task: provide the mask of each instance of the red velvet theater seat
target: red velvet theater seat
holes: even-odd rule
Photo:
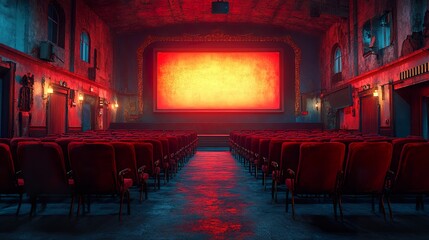
[[[391,195],[406,194],[410,194],[417,195],[416,210],[423,209],[423,196],[429,194],[429,143],[408,143],[404,145],[396,174],[393,174],[391,185],[390,193],[387,198],[390,216],[392,219],[392,210],[390,202]]]
[[[344,180],[341,189],[340,200],[339,204],[341,216],[342,216],[342,212],[341,195],[370,195],[379,197],[384,217],[385,217],[384,204],[383,200],[384,196],[384,189],[386,176],[388,172],[392,156],[392,144],[387,142],[354,142],[349,144],[348,155],[344,175]],[[373,209],[374,207],[374,201],[373,203]]]
[[[336,217],[337,194],[336,190],[339,183],[339,179],[342,169],[342,165],[344,157],[345,147],[344,143],[330,142],[313,142],[315,143],[303,142],[300,147],[300,154],[298,166],[296,172],[289,168],[287,171],[288,176],[285,181],[287,189],[286,194],[286,211],[288,211],[288,199],[289,191],[291,192],[292,216],[295,217],[295,195],[300,194],[313,194],[320,195],[328,194],[332,196],[335,216]]]
[[[16,214],[18,215],[21,207],[23,192],[23,188],[24,182],[22,178],[17,178],[20,177],[16,174],[12,157],[9,146],[3,143],[0,143],[0,194],[16,194],[19,196],[19,200],[17,209]]]
[[[401,156],[402,150],[405,144],[409,143],[426,142],[426,140],[421,138],[412,137],[408,137],[406,138],[400,138],[392,140],[393,148],[392,160],[391,161],[390,170],[395,173],[397,173],[398,169],[399,161]]]
[[[301,142],[285,142],[282,144],[280,162],[272,162],[273,167],[274,169],[272,175],[273,180],[272,197],[277,202],[277,191],[278,185],[284,182],[287,176],[287,170],[290,169],[296,172],[299,162],[299,157]]]
[[[10,148],[13,160],[15,165],[15,169],[16,171],[20,171],[21,170],[21,166],[19,162],[18,163],[17,150],[18,144],[19,142],[28,141],[40,141],[40,139],[27,137],[15,137],[10,140]]]
[[[130,178],[125,178],[124,175],[132,170],[128,168],[117,171],[115,159],[115,152],[113,146],[108,143],[97,143],[71,142],[68,147],[71,166],[75,183],[76,192],[79,196],[78,209],[78,215],[84,197],[92,194],[97,195],[109,195],[116,194],[120,196],[119,214],[119,218],[121,221],[123,200],[126,195],[127,198],[127,213],[130,214],[130,198],[129,189],[133,184],[133,180]]]
[[[42,195],[50,195],[54,194],[59,195],[65,195],[70,194],[72,199],[69,214],[71,214],[73,206],[73,198],[72,194],[73,182],[67,175],[62,151],[59,145],[53,142],[20,142],[17,149],[18,159],[22,167],[22,175],[25,183],[24,190],[30,197],[31,204],[30,217],[36,210],[36,202],[38,197]]]
[[[153,138],[143,139],[144,142],[151,143],[153,147],[153,166],[152,173],[155,180],[154,188],[156,188],[160,189],[160,175],[162,164],[163,155],[163,151],[162,142],[159,140]]]
[[[130,169],[130,171],[124,174],[123,178],[128,178],[133,180],[133,184],[140,186],[140,200],[142,200],[142,193],[148,190],[144,188],[144,185],[139,177],[138,171],[139,173],[143,169],[137,169],[136,160],[136,155],[134,147],[134,144],[126,142],[113,142],[111,143],[114,148],[115,152],[115,156],[116,168],[117,170],[126,169]]]

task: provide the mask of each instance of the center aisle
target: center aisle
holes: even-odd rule
[[[165,228],[151,237],[158,238],[197,239],[218,238],[239,239],[248,238],[254,235],[256,220],[256,216],[252,216],[251,212],[253,204],[249,195],[252,191],[247,182],[250,176],[244,172],[242,167],[234,160],[229,152],[212,152],[198,151],[196,154],[174,179],[172,183],[168,184],[161,192],[154,194],[150,197],[158,197],[161,204],[151,209],[154,215],[165,217],[166,224]],[[169,208],[169,213],[164,212]]]

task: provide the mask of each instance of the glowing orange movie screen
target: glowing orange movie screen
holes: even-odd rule
[[[159,51],[156,55],[157,59],[156,70],[156,110],[165,111],[180,111],[184,110],[199,111],[232,111],[236,110],[253,111],[279,111],[281,107],[280,58],[280,51],[264,52],[163,52]]]

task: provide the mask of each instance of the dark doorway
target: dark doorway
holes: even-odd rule
[[[422,136],[426,139],[428,139],[429,137],[429,97],[423,97],[422,102],[423,100],[422,107]]]
[[[11,137],[14,135],[13,130],[13,106],[14,92],[15,70],[15,64],[11,62],[2,62],[0,59],[0,137]]]
[[[367,95],[360,98],[361,120],[361,132],[365,134],[378,134],[379,132],[379,108],[378,97],[375,97],[370,94],[371,95]]]
[[[95,109],[97,97],[89,95],[85,95],[84,100],[82,106],[82,131],[95,130],[95,124],[96,120]]]

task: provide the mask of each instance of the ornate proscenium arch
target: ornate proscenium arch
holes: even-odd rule
[[[301,50],[289,35],[280,37],[262,37],[251,35],[229,35],[222,33],[213,33],[215,34],[201,35],[187,35],[166,37],[149,35],[139,47],[137,51],[138,74],[137,78],[138,84],[138,102],[139,114],[143,114],[143,62],[144,60],[143,55],[146,48],[151,44],[157,42],[259,42],[286,43],[293,49],[295,56],[295,114],[300,114],[300,72],[301,54]]]

